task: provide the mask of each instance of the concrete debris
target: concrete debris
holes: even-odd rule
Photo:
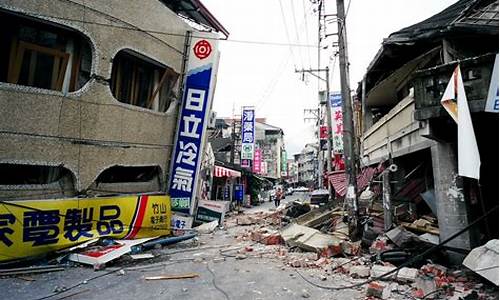
[[[295,221],[297,224],[315,228],[319,225],[326,221],[331,220],[334,215],[339,216],[345,213],[339,209],[341,208],[334,208],[330,206],[326,205],[317,209],[312,210],[304,214],[296,219]]]
[[[398,226],[387,232],[385,234],[389,240],[399,247],[404,247],[409,244],[419,241],[419,237],[415,234],[410,232],[403,227],[402,226]]]
[[[281,231],[281,235],[286,244],[298,247],[307,251],[311,251],[313,252],[320,253],[324,250],[332,246],[340,250],[340,240],[330,235],[319,232],[318,230],[297,224],[291,224],[285,228]],[[335,251],[334,252],[339,255],[340,251]]]
[[[308,290],[307,289],[303,289],[302,292],[301,296],[303,297],[301,298],[310,298],[311,296]]]
[[[388,299],[390,296],[391,292],[387,285],[375,281],[368,284],[366,292],[366,296],[368,297],[372,297],[380,299]]]
[[[200,233],[204,234],[208,234],[213,232],[219,225],[219,221],[218,220],[214,220],[214,221],[208,223],[204,223],[194,228],[196,230]]]
[[[250,225],[257,224],[259,221],[260,220],[247,215],[244,216],[238,217],[236,219],[236,224],[239,225]]]
[[[387,265],[375,265],[371,267],[370,275],[372,278],[376,278],[384,274],[394,270],[396,268],[395,266]],[[396,272],[393,273],[382,278],[380,279],[383,280],[392,280],[396,279]]]
[[[304,203],[297,201],[292,201],[294,202],[289,202],[289,204],[286,208],[286,210],[285,215],[290,218],[296,218],[301,216],[311,211],[311,207],[310,207],[309,203]]]
[[[429,244],[438,245],[440,241],[439,236],[434,234],[429,233],[425,233],[421,235],[420,234],[419,238],[421,241],[429,243]]]
[[[259,242],[266,245],[276,245],[283,244],[284,242],[282,237],[277,230],[273,230],[268,228],[262,228],[255,231],[251,232],[251,240],[254,241]]]
[[[372,254],[379,254],[385,251],[393,249],[392,248],[392,246],[388,244],[388,239],[385,237],[383,237],[379,236],[372,244],[369,248],[369,252]]]
[[[361,252],[361,241],[355,242],[347,241],[343,241],[341,244],[343,254],[351,256],[359,256]]]
[[[237,254],[235,258],[239,260],[242,260],[247,258],[247,256],[243,254]]]
[[[368,278],[370,275],[370,268],[367,266],[361,265],[357,265],[359,266],[353,266],[349,268],[349,275],[354,278]]]
[[[485,278],[497,286],[499,285],[499,274],[498,270],[499,252],[499,241],[496,239],[488,241],[485,245],[473,249],[467,256],[462,264],[477,274]]]
[[[418,269],[413,268],[403,267],[397,273],[396,278],[399,282],[403,282],[404,283],[408,282],[412,283],[415,282],[416,278],[418,274]]]

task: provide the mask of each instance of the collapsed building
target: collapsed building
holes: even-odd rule
[[[369,66],[365,75],[357,90],[357,98],[361,99],[363,132],[360,145],[362,160],[365,166],[376,166],[383,162],[387,166],[394,164],[390,177],[392,209],[390,213],[397,220],[411,214],[413,218],[429,214],[437,219],[441,241],[469,225],[473,221],[498,205],[498,113],[484,112],[493,68],[498,49],[498,1],[484,0],[461,0],[441,12],[423,21],[393,33],[383,41],[382,46]],[[457,176],[457,125],[443,107],[440,101],[456,65],[460,66],[481,159],[480,180]],[[498,217],[491,215],[478,225],[447,244],[457,250],[468,250],[493,238],[498,238]]]
[[[186,33],[198,30],[219,32],[227,36],[227,32],[198,0],[168,1],[147,0],[138,2],[61,0],[53,1],[6,1],[0,1],[0,18],[8,25],[0,28],[0,37],[4,46],[0,52],[0,196],[3,200],[56,198],[89,195],[132,193],[165,192],[176,128],[187,54]]]
[[[139,2],[58,0],[54,1],[0,1],[0,18],[10,25],[0,28],[0,38],[4,46],[0,52],[0,206],[0,261],[9,261],[42,255],[96,238],[138,239],[171,234],[172,224],[180,224],[172,217],[171,209],[192,215],[203,186],[198,179],[210,163],[200,159],[203,154],[212,151],[206,146],[206,129],[211,109],[219,58],[218,41],[229,34],[198,0],[159,1],[149,0]]]

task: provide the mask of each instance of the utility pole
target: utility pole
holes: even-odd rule
[[[295,70],[296,73],[309,73],[317,78],[326,82],[326,94],[327,100],[326,111],[327,117],[326,115],[327,121],[327,156],[326,154],[328,160],[327,165],[327,171],[330,172],[333,170],[332,159],[332,150],[333,146],[332,139],[332,127],[331,112],[331,108],[329,104],[329,96],[330,91],[329,90],[329,68],[327,67],[323,69],[317,68],[319,69],[309,69]],[[326,72],[326,79],[324,79],[319,76],[315,74],[317,72]],[[332,190],[330,185],[328,185],[329,194],[331,199],[333,199]]]
[[[354,146],[355,138],[353,119],[352,104],[349,81],[349,69],[346,36],[346,26],[344,0],[336,0],[337,7],[339,62],[341,87],[343,116],[344,125],[343,136],[344,156],[346,168],[346,174],[348,181],[346,199],[352,208],[352,214],[350,220],[349,228],[351,238],[355,240],[358,238],[360,233],[359,218],[356,175]]]

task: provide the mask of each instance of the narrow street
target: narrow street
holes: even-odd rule
[[[499,83],[499,0],[19,0],[0,0],[0,132],[0,300],[58,300],[199,299],[252,300],[309,299],[401,300],[499,300],[499,181]]]

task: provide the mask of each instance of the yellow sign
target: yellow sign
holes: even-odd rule
[[[0,201],[0,261],[13,260],[42,254],[73,246],[91,239],[103,237],[110,237],[118,239],[131,239],[166,235],[170,233],[170,226],[171,212],[170,197],[166,195],[127,195],[127,196],[69,199],[28,200],[12,201]]]

